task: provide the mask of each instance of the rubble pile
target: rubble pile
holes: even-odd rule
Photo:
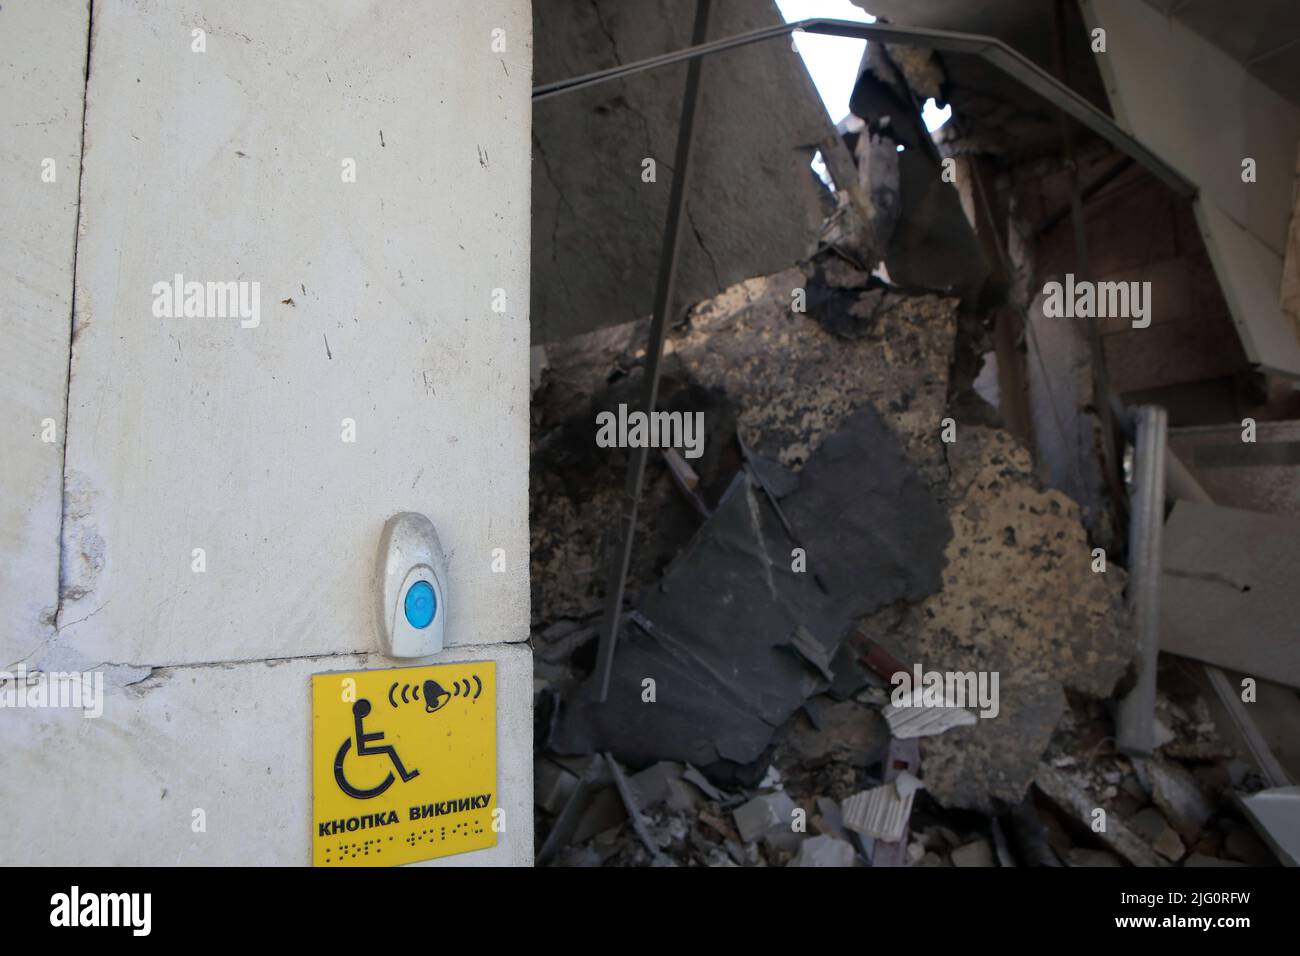
[[[955,404],[949,370],[962,328],[955,298],[902,292],[825,253],[800,268],[746,281],[694,307],[667,340],[661,408],[706,408],[706,453],[688,464],[696,482],[689,488],[675,480],[669,456],[652,456],[609,695],[602,703],[592,687],[601,604],[626,466],[626,451],[594,448],[595,414],[637,400],[644,323],[605,330],[550,347],[535,399],[533,500],[539,861],[556,865],[881,866],[889,851],[904,865],[1092,865],[1233,862],[1257,849],[1238,815],[1218,807],[1223,787],[1242,782],[1243,763],[1213,734],[1202,697],[1159,700],[1164,740],[1156,758],[1137,762],[1116,752],[1105,707],[1135,653],[1124,599],[1125,571],[1113,562],[1099,573],[1075,502],[1039,485],[1027,450],[1002,428],[960,423],[954,441],[941,440],[940,423]],[[923,670],[998,674],[997,713],[984,718],[974,699],[964,708],[899,708],[889,676],[913,661]],[[1103,807],[1115,825],[1099,836],[1077,811]],[[792,308],[795,289],[806,293],[807,312]],[[915,771],[890,772],[901,753]],[[806,553],[806,569],[790,559],[796,548]]]
[[[1190,369],[1234,368],[1238,351],[1213,347],[1173,359],[1142,324],[1068,325],[1045,309],[1037,289],[1060,274],[1145,275],[1154,233],[1174,257],[1154,272],[1191,352],[1204,323],[1187,277],[1205,273],[1184,203],[1094,135],[1075,140],[1015,86],[927,50],[870,43],[850,103],[852,114],[817,145],[831,182],[816,250],[793,267],[741,281],[667,319],[655,412],[703,415],[703,447],[652,450],[645,473],[628,573],[616,629],[601,635],[628,500],[629,449],[596,446],[596,418],[641,407],[649,323],[638,321],[548,343],[534,365],[532,511],[539,862],[560,865],[841,866],[1201,866],[1295,862],[1300,844],[1288,727],[1300,726],[1293,653],[1261,637],[1294,621],[1294,532],[1236,497],[1262,494],[1246,475],[1214,485],[1218,506],[1171,453],[1158,389],[1197,382]],[[1193,436],[1193,464],[1217,469],[1283,465],[1282,448],[1248,457],[1229,434]],[[932,137],[918,106],[928,98],[954,103],[960,119]],[[1219,669],[1248,662],[1272,661],[1261,681],[1263,730],[1255,722],[1256,679]],[[1210,390],[1189,391],[1170,402],[1199,410]],[[1182,211],[1154,225],[1144,208]],[[1088,230],[1107,236],[1087,254]],[[1233,626],[1237,613],[1266,627]]]

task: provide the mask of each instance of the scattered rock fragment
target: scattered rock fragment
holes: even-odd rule
[[[759,795],[742,805],[734,811],[733,818],[742,840],[747,843],[754,843],[775,829],[791,830],[795,805],[792,799],[782,791]]]

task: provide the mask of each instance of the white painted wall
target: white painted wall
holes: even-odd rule
[[[499,788],[508,834],[497,849],[450,859],[457,863],[531,862],[531,659],[528,638],[527,540],[531,11],[523,0],[295,0],[289,1],[97,0],[88,86],[62,542],[63,599],[56,630],[43,643],[5,636],[7,658],[50,669],[105,670],[110,682],[104,717],[91,721],[72,711],[0,711],[7,770],[0,782],[0,862],[305,863],[309,858],[310,673],[395,664],[377,656],[373,583],[379,533],[392,512],[418,510],[435,521],[450,565],[446,641],[452,649],[428,661],[490,659],[499,661]],[[238,317],[157,318],[152,287],[179,273],[187,280],[260,283],[260,324],[245,329]],[[68,13],[26,56],[50,64],[85,51],[85,32]],[[65,345],[70,263],[36,282],[52,313],[62,303]],[[33,557],[17,588],[58,579],[52,552]],[[39,121],[63,102],[52,89],[48,110],[35,96],[4,104]],[[206,805],[208,833],[190,831],[190,810]],[[39,351],[55,370],[59,343],[50,335]],[[343,160],[356,160],[356,183],[343,182]],[[343,419],[355,420],[355,443],[342,441]],[[205,550],[206,572],[193,572],[195,548]],[[206,52],[194,52],[192,30],[204,30]],[[66,260],[73,234],[65,212],[62,233]],[[492,51],[493,30],[504,30],[506,51]],[[26,44],[0,28],[5,50]],[[504,290],[505,312],[492,310],[495,289]],[[493,572],[494,549],[504,550],[504,572]]]
[[[1116,120],[1201,190],[1195,206],[1203,236],[1248,356],[1267,369],[1300,378],[1300,332],[1282,311],[1280,303],[1281,272],[1290,212],[1294,163],[1300,136],[1300,110],[1253,76],[1209,41],[1148,5],[1127,0],[1079,0],[1086,23],[1107,30],[1107,51],[1096,55]],[[1242,160],[1248,157],[1257,161],[1257,182],[1242,182]]]
[[[390,666],[392,662],[376,656],[350,656],[158,670],[132,686],[111,689],[103,716],[92,720],[69,708],[7,712],[4,727],[18,727],[40,746],[24,746],[6,730],[6,772],[0,776],[1,865],[309,865],[311,857],[311,674]],[[437,865],[529,865],[532,860],[532,654],[526,646],[500,644],[490,648],[459,648],[435,658],[438,663],[491,658],[497,661],[499,807],[505,810],[505,827],[495,848],[433,861]],[[193,831],[194,809],[204,809],[206,831]]]
[[[5,220],[0,232],[0,406],[0,659],[1,667],[37,651],[51,636],[58,599],[58,549],[71,310],[88,13],[86,0],[30,1],[0,4],[0,206]],[[55,422],[54,442],[43,442],[44,420]],[[53,183],[42,178],[52,159]]]

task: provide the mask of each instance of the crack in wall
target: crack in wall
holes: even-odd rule
[[[622,65],[623,63],[616,39],[606,24],[598,2],[598,0],[591,0],[591,6],[597,21],[598,26],[609,42],[611,47],[611,51],[617,65]]]
[[[68,352],[62,437],[63,443],[60,477],[61,500],[56,575],[58,598],[52,617],[53,632],[43,646],[48,646],[59,634],[65,596],[65,536],[68,511],[68,492],[67,487],[69,431],[73,365],[73,352],[76,334],[78,257],[81,238],[86,132],[95,22],[94,0],[89,0],[87,7],[87,28],[86,51],[84,66],[83,105],[78,169],[77,208],[73,237],[72,288],[70,302]]]
[[[695,222],[689,203],[684,203],[686,216],[698,245],[708,260],[713,274],[716,291],[722,291],[723,287],[718,270],[716,260],[705,244],[701,234]]]
[[[544,147],[533,128],[531,137],[535,152],[542,163],[546,177],[554,189],[562,205],[568,208],[570,216],[576,220],[577,216],[576,211],[562,189],[551,167]],[[552,226],[551,245],[551,262],[556,274],[560,277],[567,296],[572,302],[572,292],[567,276],[567,270],[560,267],[557,260],[559,248],[558,237],[560,226],[560,209],[557,208]]]

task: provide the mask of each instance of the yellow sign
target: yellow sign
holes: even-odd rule
[[[404,864],[495,846],[496,748],[495,661],[481,661],[418,667],[313,675],[313,863],[317,866],[367,866]]]

